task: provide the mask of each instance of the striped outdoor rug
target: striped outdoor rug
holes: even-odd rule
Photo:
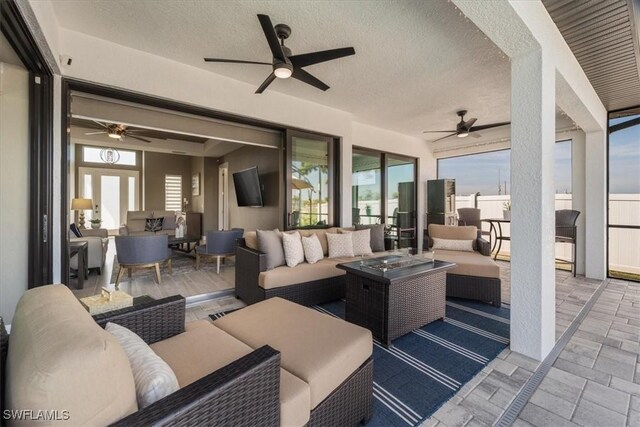
[[[395,340],[389,350],[374,340],[374,405],[373,416],[367,426],[417,426],[431,415],[505,348],[509,343],[509,324],[510,310],[506,304],[500,309],[486,304],[456,299],[447,299],[446,320],[436,321]],[[344,318],[345,301],[338,301],[312,307],[328,315]],[[220,317],[225,313],[211,315],[212,319]]]

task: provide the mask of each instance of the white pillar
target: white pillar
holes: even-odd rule
[[[586,277],[600,280],[604,280],[607,276],[606,265],[606,245],[607,225],[606,221],[607,203],[607,162],[606,137],[604,131],[586,132],[585,179],[585,218],[586,230],[585,243],[586,247],[585,260],[585,273]]]
[[[511,349],[541,361],[555,345],[555,216],[554,166],[555,132],[555,67],[540,49],[512,59],[511,98],[511,196],[512,206],[511,239]]]
[[[582,131],[573,133],[572,142],[572,209],[580,212],[577,222],[576,266],[576,270],[577,274],[585,274],[585,234],[585,145],[585,137]]]

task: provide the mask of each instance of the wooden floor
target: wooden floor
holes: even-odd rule
[[[179,294],[186,297],[211,293],[218,291],[230,289],[235,287],[235,267],[230,263],[230,265],[221,267],[219,276],[215,271],[195,270],[179,273],[169,274],[165,268],[162,269],[162,281],[160,285],[156,284],[152,275],[134,273],[131,279],[125,277],[120,284],[120,289],[134,296],[148,295],[154,298],[159,298]],[[113,290],[116,286],[111,281],[113,271],[115,252],[115,242],[111,236],[102,275],[98,275],[96,271],[91,271],[89,278],[85,280],[83,289],[73,289],[76,279],[72,279],[72,289],[75,295],[80,298],[100,293],[102,286]]]

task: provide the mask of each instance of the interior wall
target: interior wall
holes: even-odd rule
[[[203,212],[203,233],[219,229],[218,228],[218,167],[219,161],[215,158],[205,157],[203,160],[203,175],[201,178],[202,184],[205,192]]]
[[[252,146],[248,146],[232,152],[220,159],[220,163],[229,162],[229,224],[230,228],[238,227],[246,230],[265,229],[273,229],[279,227],[282,211],[279,205],[281,184],[279,167],[281,151],[273,149]],[[261,183],[264,188],[263,193],[264,208],[243,207],[238,207],[232,174],[255,166],[258,167]]]
[[[206,198],[205,194],[209,189],[205,186],[203,181],[204,167],[204,157],[191,157],[191,172],[192,178],[198,173],[200,180],[200,186],[198,195],[194,195],[190,192],[191,196],[191,200],[190,211],[202,213],[204,212],[205,198]]]
[[[29,226],[29,161],[29,96],[28,73],[23,67],[0,62],[0,123],[4,124],[0,129],[0,202],[2,209],[0,220],[0,313],[7,325],[11,323],[17,301],[27,289],[28,277],[28,241],[25,236]]]
[[[192,209],[191,183],[191,172],[192,168],[191,157],[180,155],[149,152],[144,152],[144,190],[145,210],[165,210],[165,175],[182,175],[182,197],[187,199],[189,203],[189,209]]]

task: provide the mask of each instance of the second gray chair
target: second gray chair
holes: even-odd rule
[[[161,284],[160,267],[160,263],[168,263],[169,273],[172,274],[171,251],[168,247],[168,235],[154,235],[152,236],[115,236],[115,242],[119,269],[116,280],[116,289],[119,289],[119,283],[126,269],[130,278],[132,269],[147,268],[155,268],[157,283]]]
[[[488,231],[483,231],[482,228],[481,214],[481,210],[477,208],[458,208],[458,225],[463,226],[475,226],[478,231],[478,235],[479,239],[483,235],[488,235],[491,233]]]
[[[207,231],[206,244],[196,247],[196,270],[198,270],[200,266],[200,257],[217,257],[217,272],[219,275],[220,269],[220,263],[222,258],[229,256],[235,255],[236,248],[238,239],[242,238],[245,229],[235,228],[231,230],[217,231]]]

